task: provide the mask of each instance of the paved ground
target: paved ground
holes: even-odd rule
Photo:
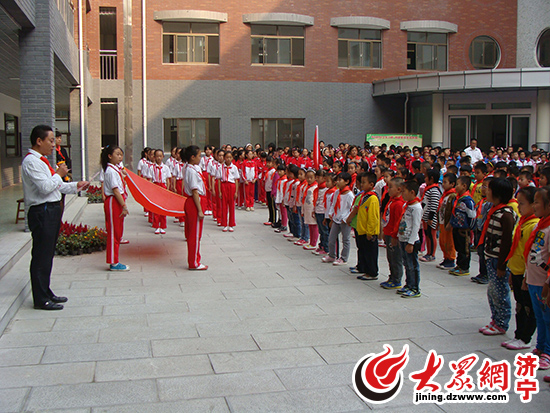
[[[351,389],[352,366],[367,353],[383,351],[382,344],[391,343],[397,351],[408,343],[412,356],[404,374],[422,368],[428,351],[433,348],[450,362],[474,351],[482,358],[513,360],[514,353],[500,348],[501,337],[483,337],[476,330],[489,319],[484,287],[472,284],[467,278],[455,278],[435,268],[435,264],[421,264],[423,298],[408,300],[400,298],[393,292],[380,289],[377,282],[360,282],[345,269],[321,263],[317,257],[292,245],[261,225],[268,213],[261,207],[253,213],[237,212],[238,227],[236,233],[223,233],[207,218],[202,245],[204,261],[211,268],[204,274],[186,271],[186,254],[181,229],[171,222],[166,236],[154,235],[142,215],[140,206],[132,203],[125,234],[132,244],[121,247],[122,260],[133,268],[129,273],[107,273],[103,254],[56,258],[53,282],[54,291],[71,299],[62,312],[35,311],[29,296],[0,339],[0,411],[58,411],[97,412],[294,411],[298,412],[361,411],[384,408],[394,411],[547,411],[550,400],[549,385],[541,383],[541,391],[529,405],[521,405],[513,392],[509,405],[425,405],[415,407],[412,403],[412,384],[407,380],[398,397],[385,405],[366,405]],[[82,216],[83,223],[102,225],[102,205],[89,205]],[[435,379],[443,385],[451,376],[447,365]],[[28,254],[11,270],[27,273]],[[382,276],[388,274],[385,259],[380,259]]]

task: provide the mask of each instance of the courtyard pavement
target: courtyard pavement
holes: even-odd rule
[[[132,243],[121,246],[121,262],[131,265],[130,273],[108,273],[104,253],[55,258],[52,286],[56,294],[70,297],[63,312],[35,311],[28,296],[0,339],[0,412],[35,411],[112,412],[331,412],[385,409],[392,412],[485,411],[547,411],[550,404],[550,388],[542,380],[543,372],[538,372],[540,390],[531,403],[523,405],[511,390],[509,404],[477,404],[413,405],[413,384],[407,378],[397,398],[381,406],[363,402],[353,391],[352,374],[355,363],[366,354],[382,352],[384,344],[391,344],[397,353],[408,343],[411,356],[404,375],[423,367],[430,348],[445,356],[445,366],[434,380],[443,385],[452,377],[447,363],[474,352],[481,358],[472,373],[473,377],[484,358],[513,361],[515,353],[499,346],[506,337],[485,337],[476,331],[490,320],[485,287],[470,282],[469,277],[457,278],[435,268],[435,263],[421,264],[421,298],[407,300],[378,286],[388,273],[385,250],[381,248],[379,281],[358,281],[346,268],[323,264],[318,257],[290,243],[262,224],[268,216],[264,206],[252,212],[237,211],[237,231],[225,234],[206,216],[202,245],[203,262],[211,267],[205,272],[191,272],[186,269],[186,250],[182,229],[170,219],[166,236],[154,235],[137,203],[130,202],[130,216],[126,219],[125,236]],[[103,205],[88,205],[81,218],[84,224],[103,226]],[[10,270],[28,274],[28,253]],[[355,247],[349,261],[355,264]],[[514,322],[507,335],[513,337]]]

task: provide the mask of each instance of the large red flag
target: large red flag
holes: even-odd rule
[[[313,161],[315,169],[319,169],[321,164],[321,156],[319,144],[318,127],[319,126],[316,126],[314,138],[313,157]]]
[[[185,215],[184,209],[184,205],[187,198],[173,192],[167,190],[149,181],[140,177],[127,169],[124,169],[127,175],[126,180],[127,185],[135,200],[147,210],[160,215],[177,217]]]

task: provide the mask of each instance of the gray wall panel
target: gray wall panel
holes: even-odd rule
[[[550,1],[546,0],[518,0],[517,44],[517,68],[526,68],[539,67],[536,60],[536,53],[537,41],[543,30],[550,27]]]

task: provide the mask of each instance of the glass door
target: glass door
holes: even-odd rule
[[[509,139],[509,145],[511,145],[515,148],[521,147],[525,150],[529,150],[529,123],[530,119],[529,116],[510,116]]]
[[[451,116],[449,124],[450,131],[449,132],[451,148],[458,150],[461,150],[467,146],[467,142],[469,142],[469,116]]]

